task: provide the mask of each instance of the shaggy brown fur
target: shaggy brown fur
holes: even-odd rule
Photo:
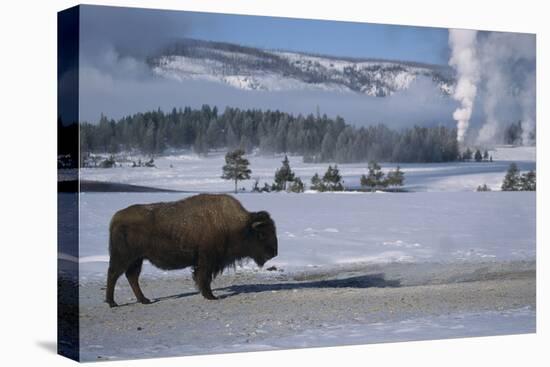
[[[193,266],[193,278],[202,295],[208,299],[216,299],[211,290],[211,281],[227,267],[233,265],[240,259],[251,258],[260,266],[277,255],[277,240],[275,224],[267,211],[249,212],[245,210],[238,200],[228,195],[201,194],[178,201],[131,206],[116,213],[111,220],[109,249],[110,253],[110,260],[107,278],[106,301],[111,307],[116,306],[114,299],[114,288],[117,280],[124,272],[138,301],[142,303],[150,303],[141,290],[138,282],[143,260],[148,260],[157,267],[168,270]]]

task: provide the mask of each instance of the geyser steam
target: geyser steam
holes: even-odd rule
[[[478,40],[479,50],[479,56],[484,84],[484,96],[483,107],[486,119],[484,124],[480,130],[477,142],[481,144],[490,144],[498,140],[506,125],[516,121],[511,120],[509,112],[510,108],[514,108],[520,113],[514,117],[521,119],[522,135],[522,145],[532,145],[535,126],[536,96],[536,48],[534,35],[514,33],[491,32]]]
[[[451,56],[448,64],[457,71],[457,83],[452,97],[460,103],[460,107],[455,110],[452,117],[457,121],[457,139],[460,144],[464,142],[465,135],[467,131],[472,112],[477,91],[477,84],[480,78],[479,63],[477,57],[476,47],[477,43],[476,41],[477,31],[469,30],[449,29],[449,45],[451,49]]]

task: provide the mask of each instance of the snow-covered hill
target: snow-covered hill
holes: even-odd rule
[[[240,89],[274,91],[301,90],[351,91],[372,96],[384,97],[401,90],[406,90],[416,79],[423,78],[430,80],[445,94],[451,93],[454,85],[453,73],[448,67],[407,62],[368,59],[342,58],[284,51],[266,50],[224,43],[186,39],[173,44],[158,55],[149,59],[149,64],[156,75],[178,80],[193,79],[221,82]]]

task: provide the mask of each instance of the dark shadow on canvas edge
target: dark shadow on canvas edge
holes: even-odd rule
[[[35,341],[35,344],[48,352],[55,354],[58,354],[58,348],[57,343],[56,341],[48,340],[37,340],[39,341]]]

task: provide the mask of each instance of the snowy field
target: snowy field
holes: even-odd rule
[[[535,192],[466,192],[420,193],[338,193],[294,194],[284,193],[260,194],[244,193],[236,196],[249,211],[268,210],[276,222],[279,241],[279,255],[266,264],[289,270],[349,265],[355,263],[420,262],[490,261],[535,260]],[[193,194],[182,193],[82,193],[80,197],[80,256],[81,280],[93,275],[104,277],[108,260],[108,225],[113,213],[132,204],[178,200]],[[144,271],[156,274],[161,273],[146,264]],[[65,260],[76,260],[68,254],[59,254]],[[244,269],[255,268],[250,262]]]
[[[267,338],[262,340],[262,344],[237,344],[219,347],[212,352],[227,352],[319,347],[327,347],[335,345],[347,345],[428,340],[468,337],[475,335],[488,335],[495,336],[500,335],[529,333],[534,331],[536,326],[535,311],[528,307],[517,309],[500,312],[491,311],[462,313],[432,317],[425,317],[411,318],[398,321],[369,323],[365,324],[360,323],[348,325],[331,325],[323,329],[323,337],[319,337],[319,329],[307,330],[286,338]],[[202,352],[198,348],[197,353]]]
[[[211,153],[205,158],[190,153],[162,156],[155,159],[156,168],[132,168],[128,166],[107,169],[89,168],[81,170],[81,179],[130,184],[183,191],[196,192],[227,192],[233,189],[233,184],[221,178],[221,169],[224,164],[224,153]],[[493,190],[499,190],[505,174],[511,162],[516,162],[521,171],[535,170],[535,147],[501,147],[489,152],[493,157],[493,162],[460,162],[425,164],[399,164],[405,174],[405,184],[404,189],[412,191],[473,191],[480,185],[486,184]],[[260,179],[260,187],[266,182],[271,183],[276,169],[280,167],[283,156],[266,157],[257,155],[249,155],[252,180],[242,181],[238,185],[248,191],[252,188],[255,178]],[[316,173],[323,175],[329,163],[303,163],[301,156],[290,156],[291,167],[308,187],[311,177]],[[360,188],[359,177],[367,172],[367,163],[338,164],[346,188]],[[395,168],[396,164],[381,164],[384,171]],[[140,157],[127,157],[137,161]],[[143,162],[147,158],[141,157]]]
[[[70,194],[60,194],[60,268],[77,263],[79,267],[79,291],[81,356],[84,361],[262,350],[527,333],[536,331],[535,273],[536,247],[536,192],[473,192],[478,185],[485,183],[497,190],[510,163],[516,161],[522,171],[535,169],[534,148],[507,148],[493,151],[494,162],[429,164],[403,164],[408,192],[402,193],[240,193],[235,196],[249,211],[268,210],[276,221],[280,253],[260,270],[251,261],[228,270],[214,281],[213,290],[221,299],[215,302],[205,301],[195,290],[189,269],[165,272],[145,262],[141,279],[143,290],[155,302],[151,305],[137,304],[124,276],[117,284],[115,296],[122,306],[111,310],[103,301],[108,257],[108,224],[114,212],[133,204],[178,200],[202,192],[229,192],[233,184],[220,178],[223,154],[211,154],[207,159],[188,154],[167,156],[156,159],[157,168],[82,169],[81,179],[133,184],[186,191],[177,193],[102,193],[85,192],[80,194],[79,233],[69,230],[77,215],[66,210],[77,198]],[[249,156],[254,177],[270,182],[283,157],[263,157]],[[315,172],[322,174],[329,164],[303,164],[300,157],[290,157],[292,169],[307,183]],[[359,176],[366,172],[366,164],[339,164],[347,187],[358,187]],[[79,257],[66,246],[77,234],[80,242]],[[240,184],[249,191],[253,181]],[[395,165],[382,164],[385,170]]]

